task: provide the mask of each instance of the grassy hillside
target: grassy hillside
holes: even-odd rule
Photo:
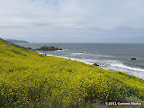
[[[140,102],[144,101],[144,80],[138,78],[121,72],[111,71],[105,70],[95,66],[85,64],[81,62],[69,60],[61,58],[53,57],[42,55],[27,49],[0,39],[0,107],[31,107],[29,108],[38,107],[44,107],[48,108],[54,107],[52,108],[61,107],[90,107],[92,102],[96,101],[97,102],[102,102],[117,101],[115,102],[122,101],[125,97],[136,96]]]

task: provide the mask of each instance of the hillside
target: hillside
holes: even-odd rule
[[[82,107],[80,108],[89,107],[93,107],[93,103],[103,104],[106,102],[120,102],[127,97],[136,97],[138,102],[144,102],[144,86],[141,86],[144,84],[144,80],[138,78],[128,74],[121,72],[114,71],[110,71],[91,65],[85,64],[81,62],[64,59],[55,57],[42,55],[35,52],[19,46],[0,39],[0,107],[21,107],[32,108],[36,107],[43,108],[41,107],[48,108],[57,108]]]
[[[22,40],[9,39],[6,39],[6,41],[13,43],[29,43],[29,42]]]

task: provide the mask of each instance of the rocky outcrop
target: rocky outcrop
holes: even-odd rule
[[[40,47],[40,49],[35,49],[38,50],[51,51],[61,50],[63,50],[52,46],[44,46]]]
[[[132,60],[136,60],[136,58],[129,58]]]
[[[95,66],[100,66],[96,63],[92,64]]]

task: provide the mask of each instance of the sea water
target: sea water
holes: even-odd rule
[[[26,47],[30,47],[34,49],[39,48],[42,46],[47,45],[51,45],[55,47],[61,48],[64,50],[52,51],[36,51],[39,53],[46,54],[49,56],[54,56],[71,59],[71,60],[75,60],[83,62],[89,64],[97,63],[102,68],[113,71],[121,71],[138,77],[142,79],[144,79],[144,44],[130,43],[19,43],[19,45]],[[136,60],[132,60],[129,58],[136,58]]]

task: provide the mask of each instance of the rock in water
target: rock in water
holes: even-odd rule
[[[136,60],[136,58],[129,58],[132,60]]]
[[[92,64],[95,66],[100,66],[96,63]]]
[[[40,47],[40,49],[35,49],[38,50],[51,51],[61,50],[63,50],[52,46],[44,46]]]

